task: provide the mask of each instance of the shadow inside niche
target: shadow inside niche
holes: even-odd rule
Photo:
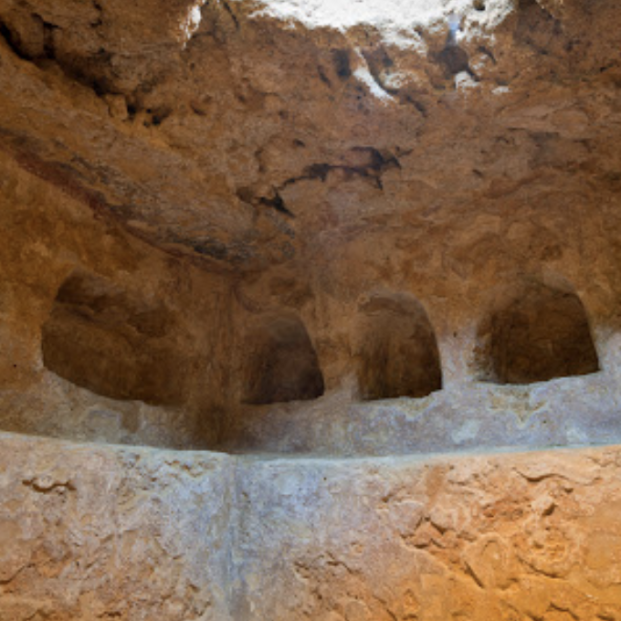
[[[403,294],[373,295],[360,306],[359,340],[357,360],[357,373],[360,395],[363,400],[372,400],[405,397],[422,398],[442,388],[442,375],[440,359],[436,338],[425,309],[414,297]]]
[[[45,367],[62,378],[102,396],[120,400],[140,400],[153,405],[174,405],[182,403],[185,384],[181,352],[175,350],[173,339],[169,338],[175,322],[171,312],[162,305],[153,306],[104,279],[95,275],[75,273],[66,280],[59,290],[51,312],[42,329],[42,354]]]
[[[247,359],[243,373],[244,386],[243,403],[261,405],[301,400],[313,400],[324,394],[324,381],[316,353],[305,326],[298,317],[290,316],[269,315],[260,319],[249,330],[246,336]]]
[[[600,371],[598,358],[591,334],[584,306],[578,296],[573,292],[550,287],[539,283],[532,283],[522,287],[518,293],[496,307],[482,323],[479,332],[478,364],[481,380],[503,384],[526,384],[551,380],[557,378],[590,374]]]

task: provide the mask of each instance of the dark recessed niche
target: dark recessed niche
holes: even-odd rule
[[[563,377],[583,375],[599,371],[599,362],[583,304],[574,292],[550,287],[540,284],[528,284],[500,304],[496,304],[495,310],[484,320],[479,330],[478,365],[480,372],[480,379],[501,384],[525,384]]]
[[[172,314],[163,306],[152,307],[137,296],[129,293],[103,278],[89,274],[78,273],[69,277],[59,290],[51,312],[42,329],[42,354],[45,367],[66,380],[100,395],[119,400],[138,400],[157,405],[169,405],[182,403],[184,382],[183,360],[174,347],[174,340],[169,337],[174,325]]]
[[[270,315],[259,320],[248,332],[246,339],[246,349],[248,354],[243,375],[244,382],[243,399],[245,403],[259,405],[300,400],[310,400],[320,397],[324,392],[324,381],[316,353],[304,324],[297,316],[276,316]]]
[[[375,295],[360,305],[361,318],[357,361],[357,373],[360,395],[363,400],[371,400],[402,397],[424,397],[442,388],[442,375],[439,352],[434,332],[425,310],[417,300],[410,296],[402,294]]]

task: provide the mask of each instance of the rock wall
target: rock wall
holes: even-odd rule
[[[329,278],[316,263],[308,263],[314,286],[303,289],[303,279],[273,271],[249,279],[233,273],[203,269],[136,239],[91,205],[71,185],[53,184],[23,169],[8,156],[0,154],[2,225],[7,234],[0,250],[0,332],[3,346],[0,352],[0,429],[59,437],[182,448],[220,448],[231,451],[309,452],[336,455],[388,455],[482,447],[570,445],[609,442],[621,437],[621,385],[616,303],[614,221],[609,220],[606,236],[575,236],[577,256],[563,265],[572,282],[549,271],[498,287],[495,272],[457,284],[441,276],[443,262],[427,266],[428,279],[409,279],[399,271],[385,278],[387,289],[377,292],[369,275],[377,268],[373,253],[349,276],[340,274],[340,263],[334,263]],[[528,384],[503,384],[498,372],[527,374]],[[584,221],[605,228],[601,214],[593,210]],[[442,279],[445,290],[432,296],[427,287]],[[429,238],[429,249],[454,250]],[[582,263],[592,258],[589,279]]]
[[[4,621],[44,620],[67,621],[104,619],[167,620],[231,619],[227,611],[228,590],[232,584],[228,571],[232,551],[230,526],[234,492],[234,473],[229,459],[214,454],[166,453],[71,444],[3,434],[0,440],[0,553],[0,618]]]
[[[615,447],[605,449],[498,455],[347,461],[247,461],[242,486],[246,493],[241,535],[248,614],[239,619],[319,619],[329,621],[374,621],[519,620],[618,619],[621,612],[618,588],[619,546],[619,449]]]
[[[481,446],[583,444],[621,438],[620,351],[619,213],[620,15],[615,2],[513,0],[357,3],[356,12],[341,3],[301,3],[296,0],[149,1],[138,6],[116,0],[55,6],[44,0],[0,0],[0,123],[2,227],[8,234],[1,252],[2,384],[0,428],[59,436],[165,446],[360,454],[389,454]]]
[[[520,253],[529,261],[559,257],[559,237],[533,220],[511,228],[511,244],[497,243],[503,216],[524,204],[532,209],[575,214],[596,185],[606,195],[618,186],[617,132],[620,61],[618,48],[619,12],[614,0],[593,3],[582,0],[509,0],[358,3],[354,12],[345,3],[317,2],[307,6],[297,0],[147,1],[139,6],[115,0],[54,6],[45,0],[1,0],[0,73],[3,145],[25,163],[50,176],[68,177],[136,233],[174,252],[248,272],[312,257],[333,260],[342,252],[360,256],[360,234],[407,228],[414,267],[429,260],[428,250],[417,252],[415,240],[450,229],[449,236],[468,230],[460,251],[446,267],[458,277],[485,268],[487,251],[492,248],[507,262]],[[555,200],[573,181],[576,194],[572,202]],[[477,255],[463,266],[461,256]],[[537,251],[526,250],[533,238]]]
[[[452,618],[473,621],[533,619],[545,621],[608,621],[621,618],[619,542],[621,451],[618,447],[511,454],[364,459],[271,459],[123,447],[86,445],[0,434],[0,617],[5,621],[93,621],[97,619],[185,621],[445,621]]]
[[[25,171],[0,152],[0,227],[3,232],[0,260],[0,429],[79,439],[188,448],[208,446],[216,442],[222,423],[221,411],[226,399],[228,369],[221,353],[230,346],[232,328],[228,308],[231,303],[231,287],[219,275],[206,273],[128,235],[104,214],[98,213],[70,186],[57,187]]]
[[[0,0],[0,508],[0,620],[5,621],[272,621],[621,620],[620,447],[551,451],[553,446],[621,442],[620,124],[621,120],[621,12],[614,0],[453,0],[360,2],[281,0],[94,0]],[[487,454],[484,450],[506,446],[547,447],[546,452]],[[226,449],[232,455],[147,448]],[[419,455],[476,448],[478,455]],[[33,435],[97,442],[77,444]]]

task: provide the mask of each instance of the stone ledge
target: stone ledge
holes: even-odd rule
[[[319,621],[464,618],[474,620],[536,618],[618,619],[621,614],[618,567],[621,446],[540,452],[398,458],[334,459],[235,457],[207,453],[79,444],[0,433],[0,508],[1,534],[0,617],[7,621],[41,618],[88,621],[111,617],[129,621],[156,618],[165,621],[291,621],[311,618]]]

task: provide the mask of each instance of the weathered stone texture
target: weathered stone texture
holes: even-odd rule
[[[616,2],[496,0],[485,2],[360,2],[354,12],[342,3],[245,0],[218,1],[68,2],[0,0],[0,146],[3,152],[2,226],[12,234],[1,251],[4,289],[6,374],[4,429],[180,447],[224,445],[235,450],[315,451],[383,454],[480,446],[586,443],[620,438],[619,412],[620,191],[621,16]],[[391,311],[380,321],[368,300],[408,298],[430,325],[411,330]],[[266,345],[258,334],[278,333],[281,322],[294,322],[308,336]],[[361,399],[415,396],[414,402],[359,405]],[[291,365],[274,353],[296,345],[303,344]],[[534,290],[574,302],[556,309]],[[153,251],[121,231],[128,231],[164,252]],[[495,382],[534,382],[526,386],[497,388]],[[84,356],[90,360],[77,371],[71,362]],[[296,403],[326,393],[319,402]]]
[[[302,618],[323,621],[445,621],[452,618],[473,621],[533,619],[594,621],[621,619],[619,559],[621,450],[617,447],[519,454],[387,459],[273,459],[73,444],[3,434],[0,438],[0,617],[5,621],[93,621],[97,619],[189,621],[295,621]]]
[[[0,0],[0,621],[621,621],[621,448],[583,448],[621,441],[621,211],[621,11],[616,0],[387,0],[383,3],[287,0]],[[486,454],[506,446],[548,447],[544,452]],[[232,454],[163,450],[153,448],[227,450]],[[477,455],[417,455],[478,449]],[[583,445],[581,449],[552,451],[554,445]]]
[[[555,619],[618,619],[621,612],[618,590],[618,448],[603,450],[447,458],[364,461],[296,461],[248,462],[242,481],[248,494],[242,540],[247,575],[249,619],[396,620],[444,621],[448,619],[480,620]],[[253,547],[257,537],[269,542],[266,547]],[[278,587],[273,587],[269,576],[278,575]]]
[[[357,3],[357,11],[342,3],[267,2],[260,0],[213,2],[148,0],[139,4],[110,0],[53,4],[45,0],[1,0],[0,71],[3,146],[18,155],[22,163],[58,182],[66,177],[137,233],[173,251],[250,272],[276,264],[317,261],[333,246],[352,246],[361,234],[373,237],[382,230],[390,249],[428,237],[447,237],[454,254],[444,264],[457,280],[492,267],[486,257],[494,253],[503,269],[518,259],[530,264],[571,258],[556,224],[558,211],[575,219],[585,201],[604,205],[618,188],[619,50],[619,14],[616,2],[490,0],[482,7],[470,2],[376,3],[380,21],[363,9],[372,2]],[[462,19],[458,40],[450,41],[449,12],[455,8]],[[430,252],[424,248],[410,256],[412,278]],[[527,206],[533,211],[518,224],[505,218]],[[456,248],[453,234],[467,231]]]
[[[225,349],[231,333],[229,313],[225,310],[230,303],[230,286],[219,276],[185,265],[128,235],[114,223],[92,211],[81,201],[22,170],[4,154],[0,154],[0,229],[4,232],[0,249],[0,427],[5,430],[81,439],[190,448],[212,445],[218,438],[218,413],[225,400],[227,365],[214,351]]]
[[[98,216],[66,188],[58,188],[21,169],[7,156],[1,156],[0,221],[7,234],[0,248],[1,427],[6,430],[77,439],[173,447],[336,454],[389,455],[481,447],[566,445],[609,442],[620,437],[619,341],[613,304],[617,291],[611,267],[617,259],[612,243],[607,248],[596,235],[575,241],[592,258],[591,279],[582,280],[580,303],[567,280],[547,276],[500,286],[489,280],[473,280],[463,286],[475,298],[469,303],[454,293],[428,297],[420,293],[432,281],[414,280],[378,293],[372,282],[356,282],[355,275],[375,268],[372,253],[335,290],[323,287],[324,275],[308,288],[292,276],[263,275],[244,282],[230,275],[201,270],[131,237],[102,214]],[[516,313],[526,321],[526,334],[545,335],[545,352],[558,341],[562,356],[549,358],[552,368],[593,370],[593,354],[596,350],[600,372],[518,386],[500,386],[486,373],[493,360],[489,339],[492,324],[502,336],[495,345],[499,359],[528,348],[523,336],[513,337],[510,327]],[[360,402],[369,381],[393,388],[377,397],[432,393],[422,398]],[[570,318],[548,309],[532,291],[553,291],[552,299],[572,299]],[[332,264],[332,279],[340,278],[339,262]]]
[[[230,526],[235,476],[229,458],[213,454],[167,453],[82,446],[2,434],[0,442],[0,616],[3,621],[49,620],[58,621],[91,621],[96,619],[218,621],[230,618],[227,612],[228,564],[231,551]]]

